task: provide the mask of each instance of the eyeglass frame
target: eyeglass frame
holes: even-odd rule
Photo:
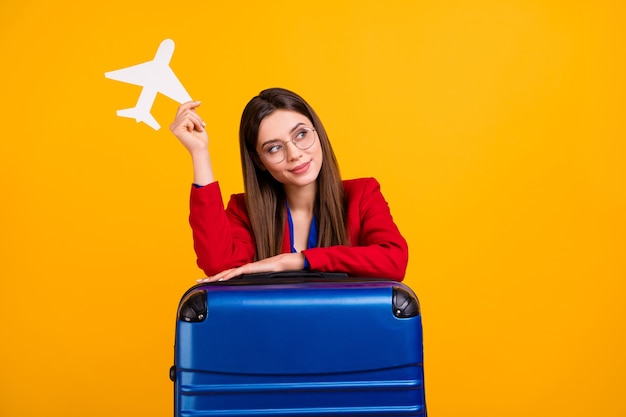
[[[277,142],[283,145],[283,149],[282,150],[283,154],[283,158],[278,161],[270,161],[266,155],[267,152],[262,150],[262,153],[257,152],[257,156],[264,158],[269,162],[273,164],[278,164],[283,162],[287,157],[287,144],[291,142],[297,149],[302,151],[310,149],[315,143],[317,132],[314,127],[306,126],[298,126],[292,134],[295,136],[302,130],[306,130],[314,133],[315,136],[312,141],[310,145],[305,148],[300,148],[296,143],[293,136],[287,141],[279,141],[281,140],[270,141],[270,143]]]

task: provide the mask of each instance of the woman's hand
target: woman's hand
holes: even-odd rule
[[[213,276],[198,280],[196,281],[199,283],[223,281],[245,274],[272,272],[295,270],[300,270],[304,268],[304,254],[300,253],[285,253],[247,264],[240,267],[228,269]]]
[[[197,101],[191,101],[181,105],[178,110],[174,121],[170,126],[170,131],[174,134],[190,153],[192,156],[201,152],[207,152],[208,146],[208,135],[205,129],[206,125],[196,111],[197,107],[201,104]]]

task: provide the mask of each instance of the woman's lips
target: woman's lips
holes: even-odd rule
[[[290,170],[288,170],[292,173],[297,174],[301,174],[305,173],[308,169],[310,165],[310,160],[309,162],[302,164]]]

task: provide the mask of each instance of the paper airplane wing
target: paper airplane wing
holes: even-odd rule
[[[144,63],[121,69],[104,73],[105,77],[110,79],[140,86],[145,86],[151,82],[149,75],[153,69],[153,63],[151,62]]]
[[[158,80],[158,91],[163,94],[177,102],[181,104],[192,100],[191,96],[187,92],[182,84],[171,69],[163,75],[161,79]]]

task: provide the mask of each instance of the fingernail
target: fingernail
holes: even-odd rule
[[[203,120],[202,125],[204,127],[206,127],[206,124]]]

